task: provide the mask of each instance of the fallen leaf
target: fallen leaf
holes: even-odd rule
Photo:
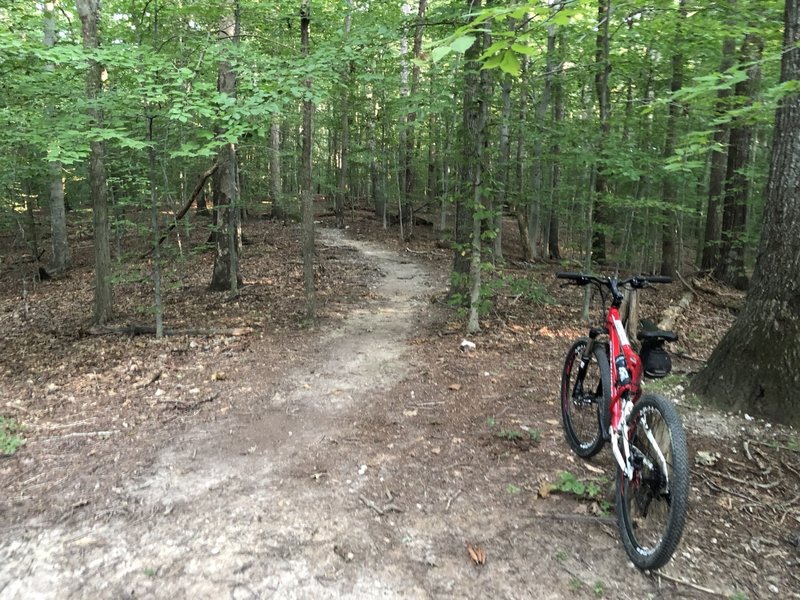
[[[486,555],[485,551],[482,547],[478,546],[474,546],[470,543],[467,543],[467,549],[471,559],[477,565],[484,565],[486,560]]]
[[[559,425],[559,421],[554,419],[548,419],[544,421],[546,422],[544,423],[555,426]]]
[[[407,417],[412,417],[417,416],[418,412],[416,408],[412,410],[405,410],[403,411],[403,415]]]
[[[539,485],[537,493],[540,498],[547,498],[553,490],[554,486],[550,483],[546,481],[542,481]]]
[[[433,454],[438,455],[441,453],[441,448],[439,447],[434,447],[436,448],[432,448],[431,451]]]
[[[222,381],[226,379],[226,377],[224,373],[220,372],[213,372],[211,376],[212,381]]]
[[[461,384],[456,383],[449,385],[449,389],[454,391],[458,391],[462,388]]]
[[[596,467],[588,463],[584,463],[584,467],[588,470],[594,473],[599,474],[604,474],[605,472],[602,468]]]

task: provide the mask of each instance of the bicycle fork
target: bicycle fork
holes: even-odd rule
[[[633,408],[633,404],[626,394],[621,401],[622,407],[620,419],[617,428],[610,426],[610,434],[612,442],[612,451],[619,467],[627,479],[631,480],[633,476],[633,465],[631,457],[630,446],[628,438],[628,419]],[[620,451],[620,438],[621,436],[623,449]]]

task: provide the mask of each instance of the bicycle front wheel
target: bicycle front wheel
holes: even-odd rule
[[[560,399],[563,425],[567,441],[574,452],[583,459],[596,455],[602,448],[604,444],[602,415],[608,413],[610,402],[610,366],[604,347],[600,344],[595,344],[587,362],[583,364],[583,356],[590,341],[588,338],[579,338],[570,349],[563,367]]]
[[[671,402],[660,395],[648,394],[643,396],[634,407],[628,420],[630,449],[634,468],[633,476],[629,481],[619,468],[617,474],[617,518],[623,544],[633,563],[640,569],[658,569],[669,561],[681,538],[687,514],[689,486],[689,467],[686,437],[679,415]]]

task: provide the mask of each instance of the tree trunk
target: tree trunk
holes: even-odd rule
[[[215,188],[214,206],[216,230],[215,241],[216,251],[212,279],[208,289],[214,291],[230,291],[233,295],[237,294],[241,281],[238,271],[238,253],[240,241],[240,210],[236,144],[228,142],[221,148],[218,157],[219,166],[214,176]],[[220,42],[232,44],[238,43],[239,31],[239,9],[238,0],[232,0],[228,6],[230,12],[224,15],[220,24]],[[235,98],[236,92],[237,76],[230,61],[226,57],[219,62],[218,77],[218,92]]]
[[[100,140],[91,140],[90,145],[90,158],[89,173],[93,212],[94,247],[95,261],[95,283],[93,324],[102,325],[111,320],[113,304],[111,278],[110,234],[108,212],[108,193],[104,157],[104,146]],[[102,92],[104,68],[95,58],[90,58],[86,85],[89,108],[88,113],[92,128],[100,131],[103,127],[103,115],[98,105],[98,101]],[[76,8],[82,24],[83,46],[92,54],[99,46],[98,28],[99,18],[99,0],[76,0]]]
[[[598,0],[598,8],[595,65],[595,85],[598,103],[598,109],[600,129],[600,140],[596,155],[603,161],[606,141],[610,134],[610,111],[609,86],[608,79],[610,70],[609,51],[609,24],[612,0]],[[605,229],[608,219],[606,215],[607,207],[603,205],[609,193],[609,183],[605,165],[600,161],[595,171],[592,216],[593,214],[591,252],[593,260],[601,264],[606,262],[606,238]]]
[[[680,90],[683,84],[683,56],[678,49],[682,40],[682,22],[686,15],[685,0],[679,0],[674,41],[676,51],[672,58],[672,73],[670,86],[671,94],[669,105],[663,156],[665,160],[673,155],[677,137],[678,121],[683,111],[681,104],[673,97]],[[673,206],[677,203],[677,183],[673,174],[665,171],[662,187],[662,199],[664,206],[662,233],[662,259],[660,271],[661,275],[673,277],[677,266],[676,246],[677,226],[677,216]]]
[[[796,396],[800,385],[800,343],[800,211],[800,162],[800,95],[790,94],[782,99],[776,112],[771,164],[765,196],[766,200],[759,249],[752,281],[743,310],[729,331],[712,354],[706,366],[692,381],[692,390],[728,410],[741,410],[751,414],[798,426],[800,422],[800,402]],[[785,6],[784,49],[781,66],[781,82],[800,80],[800,0],[787,0]]]
[[[336,226],[344,229],[344,222],[345,204],[348,192],[348,176],[350,145],[350,111],[349,107],[350,91],[354,63],[350,60],[345,67],[345,73],[343,77],[343,87],[340,108],[342,113],[341,126],[340,157],[337,186],[334,202],[334,210],[336,217]],[[352,22],[352,13],[353,7],[352,0],[345,0],[347,5],[347,13],[345,17],[344,34],[344,44],[348,43]]]
[[[51,160],[48,165],[50,181],[50,218],[53,258],[52,269],[56,272],[63,272],[68,269],[70,261],[69,249],[67,236],[63,170],[61,162]],[[55,2],[47,2],[44,6],[45,11],[43,43],[46,48],[52,48],[55,43]],[[44,69],[51,72],[55,69],[53,64],[47,64]]]
[[[488,105],[491,92],[491,85],[490,74],[488,70],[481,70],[478,83],[478,105],[476,129],[471,133],[469,142],[474,145],[473,153],[475,162],[474,173],[474,179],[471,183],[472,193],[472,231],[470,253],[470,303],[467,333],[475,333],[480,330],[479,317],[481,298],[482,227],[483,223],[482,214],[486,211],[483,201],[484,148],[486,140],[486,126],[488,118]],[[491,44],[491,34],[487,31],[483,34],[482,49],[488,48]]]
[[[721,222],[720,205],[723,194],[727,160],[730,125],[726,122],[717,126],[713,137],[710,174],[703,248],[701,260],[701,270],[705,272],[711,272],[716,265],[721,237]],[[723,54],[719,73],[723,73],[733,66],[735,54],[735,40],[730,37],[723,40]],[[718,117],[726,110],[728,99],[732,92],[728,89],[722,89],[718,92],[715,112]]]
[[[470,252],[472,241],[474,202],[474,183],[476,179],[476,170],[479,166],[476,159],[477,144],[475,140],[478,134],[481,110],[480,87],[480,66],[477,60],[481,51],[481,44],[477,39],[465,53],[464,60],[465,77],[463,103],[461,177],[463,192],[457,193],[456,206],[456,219],[454,237],[454,259],[450,293],[450,297],[459,297],[464,301],[469,294]],[[469,14],[480,7],[482,0],[466,0]]]
[[[504,74],[502,82],[502,103],[499,148],[499,167],[498,190],[493,203],[493,228],[495,236],[492,249],[492,255],[495,262],[503,261],[502,242],[502,227],[507,197],[507,192],[510,180],[510,146],[509,137],[511,110],[511,101],[512,81],[510,75]]]
[[[551,176],[550,199],[550,224],[547,242],[548,254],[551,260],[561,260],[561,254],[558,242],[559,216],[559,192],[561,181],[561,148],[559,132],[564,120],[564,81],[563,58],[559,55],[554,69],[553,92],[553,124],[556,133],[551,151],[553,156],[553,171]],[[548,31],[548,55],[551,51],[550,44],[555,45],[555,32]],[[559,48],[563,49],[564,45],[563,32],[559,40]],[[555,47],[551,50],[555,53]]]
[[[316,297],[314,275],[315,228],[314,224],[312,182],[312,132],[314,105],[310,97],[312,82],[308,76],[303,82],[307,92],[303,105],[302,158],[302,246],[305,300],[306,306],[306,319],[312,325],[316,319]],[[301,0],[300,18],[301,22],[301,47],[304,62],[308,60],[310,40],[310,27],[311,11],[310,0]]]
[[[750,179],[746,171],[751,159],[754,131],[754,125],[746,122],[733,124],[730,134],[724,200],[723,204],[722,243],[716,268],[713,273],[714,277],[725,284],[744,290],[748,284],[744,260],[747,205],[750,195]],[[760,82],[760,68],[759,63],[763,48],[763,40],[752,34],[748,34],[741,50],[741,63],[750,65],[747,71],[747,80],[737,83],[734,94],[744,106],[752,103]]]
[[[270,161],[270,192],[272,203],[271,218],[282,221],[285,225],[286,221],[297,219],[298,215],[296,204],[290,202],[288,194],[284,194],[283,185],[281,142],[281,129],[280,122],[276,119],[271,123],[270,132],[270,145],[269,149]]]

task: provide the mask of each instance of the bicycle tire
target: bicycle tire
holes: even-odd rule
[[[681,539],[687,515],[689,486],[689,466],[686,436],[679,414],[670,401],[659,395],[646,393],[635,405],[628,420],[631,452],[635,458],[633,479],[628,480],[621,469],[617,469],[616,504],[618,525],[625,550],[636,567],[643,570],[653,570],[664,566],[671,558]],[[653,443],[661,450],[668,477],[664,479],[662,465]],[[645,424],[650,430],[650,437],[646,433]]]
[[[560,399],[563,426],[566,438],[572,450],[580,457],[587,458],[594,456],[602,449],[606,441],[602,425],[608,420],[601,417],[609,412],[610,400],[610,367],[606,352],[602,344],[595,344],[589,362],[581,374],[580,364],[584,352],[590,340],[584,337],[577,340],[568,351],[562,372]]]

